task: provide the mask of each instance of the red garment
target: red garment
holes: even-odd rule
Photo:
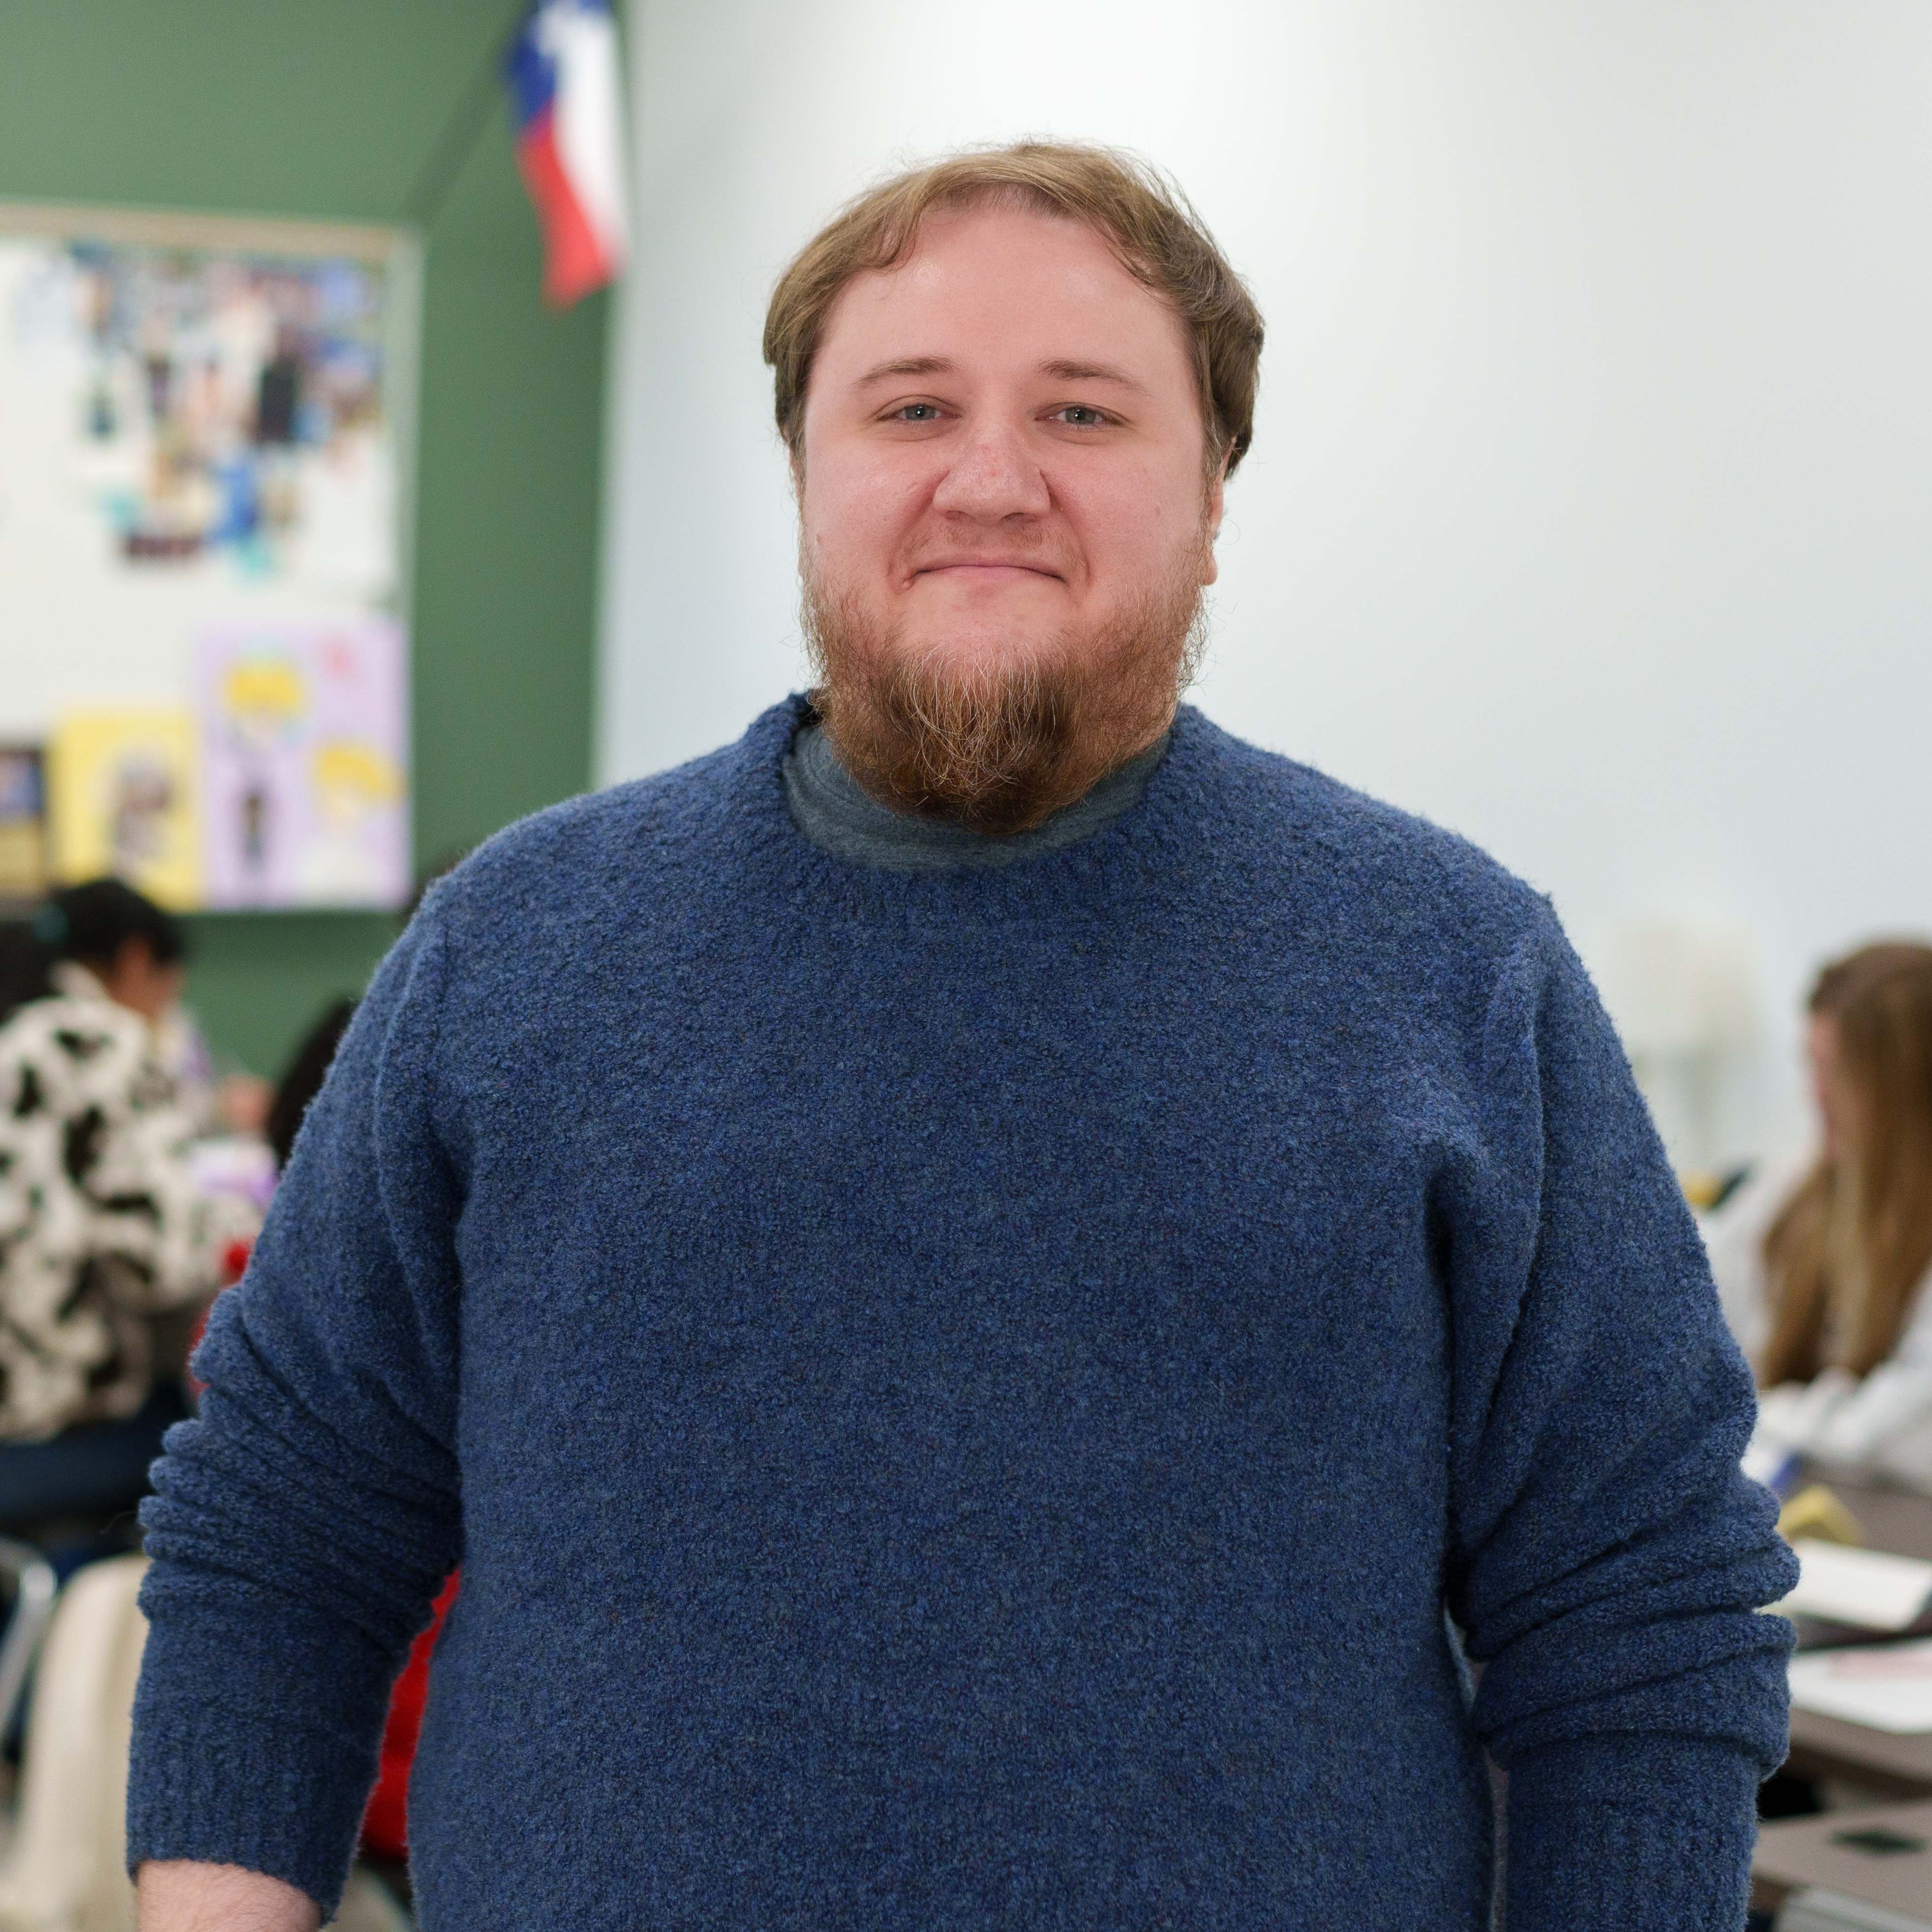
[[[365,1811],[362,1833],[362,1850],[380,1858],[400,1861],[407,1856],[406,1803],[408,1783],[425,1703],[430,1657],[447,1611],[458,1594],[460,1573],[452,1573],[435,1601],[431,1624],[416,1639],[404,1669],[396,1682],[381,1747],[379,1774]]]
[[[251,1255],[254,1243],[252,1239],[238,1239],[230,1243],[224,1252],[222,1264],[223,1292],[241,1280]],[[209,1308],[203,1310],[190,1334],[187,1351],[190,1360],[203,1336],[212,1309],[212,1301]],[[194,1376],[190,1368],[183,1367],[183,1380],[190,1402],[196,1406],[206,1385]]]

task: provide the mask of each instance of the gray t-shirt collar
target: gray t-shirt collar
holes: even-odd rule
[[[1085,795],[1030,831],[1006,836],[987,835],[892,809],[867,794],[843,765],[821,724],[811,722],[798,732],[783,763],[783,781],[790,813],[800,832],[819,848],[849,862],[908,872],[992,868],[1063,849],[1102,831],[1138,802],[1168,747],[1169,734],[1096,784]]]

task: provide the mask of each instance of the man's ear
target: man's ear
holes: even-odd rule
[[[1226,464],[1225,458],[1208,484],[1204,505],[1203,522],[1204,536],[1202,584],[1204,587],[1215,583],[1218,576],[1218,562],[1214,548],[1224,516]]]

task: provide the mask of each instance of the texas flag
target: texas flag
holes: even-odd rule
[[[544,299],[560,309],[614,280],[625,263],[626,246],[619,62],[615,24],[608,0],[534,0],[503,61],[516,120],[518,163],[544,232]]]

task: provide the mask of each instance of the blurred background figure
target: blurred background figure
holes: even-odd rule
[[[336,1051],[354,1013],[357,1002],[345,997],[331,1004],[316,1022],[301,1044],[275,1089],[266,1116],[265,1130],[278,1174],[286,1170],[298,1132],[309,1106],[320,1091]]]
[[[1711,1256],[1728,1318],[1764,1390],[1755,1448],[1768,1464],[1782,1454],[1802,1454],[1834,1464],[1871,1466],[1922,1485],[1932,1480],[1932,945],[1892,941],[1868,946],[1824,968],[1808,999],[1808,1046],[1819,1134],[1816,1154],[1800,1166],[1775,1167],[1745,1185],[1709,1225]]]
[[[203,1306],[232,1274],[260,1221],[245,1190],[209,1184],[196,1168],[196,1120],[159,1055],[161,1029],[176,1009],[184,978],[183,934],[172,916],[119,880],[104,878],[55,893],[37,916],[34,928],[50,957],[45,992],[20,1004],[0,1028],[0,1528],[14,1530],[77,1520],[97,1525],[136,1502],[164,1430],[188,1412],[180,1381],[188,1337]]]
[[[274,1089],[269,1082],[247,1071],[220,1072],[196,1015],[178,1001],[172,1004],[154,1026],[153,1048],[155,1058],[174,1083],[178,1099],[200,1133],[211,1136],[229,1134],[258,1137],[263,1133]]]

